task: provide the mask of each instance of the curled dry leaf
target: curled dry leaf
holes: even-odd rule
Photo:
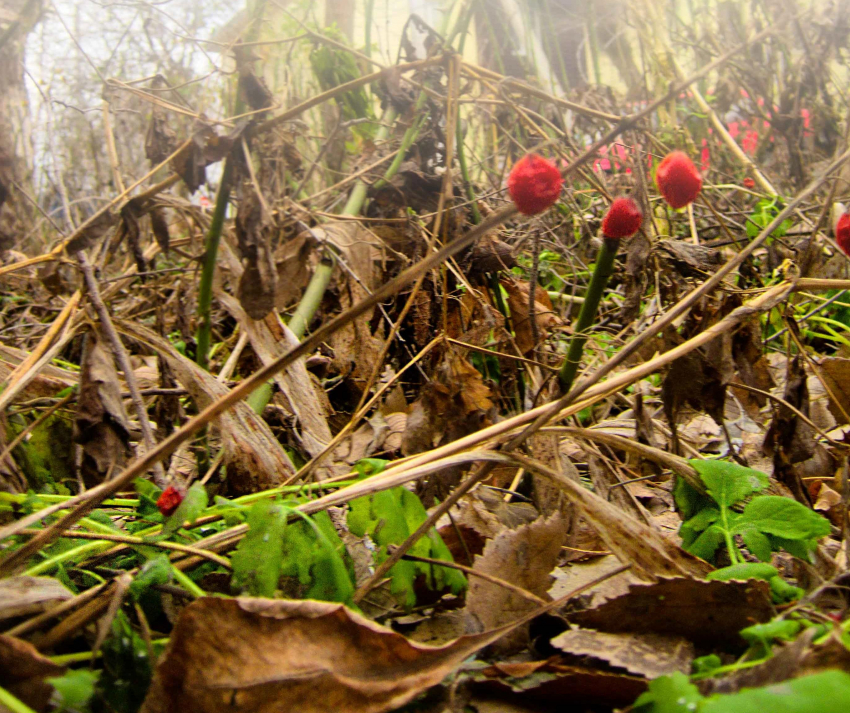
[[[437,685],[469,656],[507,632],[512,625],[481,634],[465,636],[443,647],[417,645],[394,631],[373,622],[339,604],[314,601],[201,598],[182,610],[167,647],[140,713],[217,713],[226,710],[236,713],[325,713],[330,710],[351,713],[382,713],[400,707],[431,686]]]
[[[0,687],[6,690],[32,709],[38,711],[45,710],[54,689],[45,679],[49,677],[61,676],[66,671],[65,667],[54,663],[48,658],[43,656],[29,643],[10,636],[0,635]],[[10,709],[0,705],[0,710],[6,711]]]
[[[0,580],[0,621],[41,612],[53,605],[73,597],[73,593],[56,579],[49,577],[37,577],[22,575]]]
[[[88,488],[101,482],[112,472],[120,470],[130,454],[129,443],[129,422],[121,397],[121,388],[111,354],[104,348],[96,332],[92,331],[88,334],[81,367],[80,390],[75,417],[74,440],[82,445],[83,453],[81,473]]]
[[[508,305],[512,317],[517,347],[523,355],[529,354],[536,346],[533,327],[529,315],[529,283],[518,280],[503,280],[501,284],[508,294]],[[555,312],[547,291],[536,285],[534,318],[537,325],[537,335],[538,343],[544,341],[547,337],[549,332],[562,324],[561,320]]]
[[[276,288],[276,272],[272,257],[271,242],[272,235],[270,218],[266,213],[253,185],[249,182],[243,182],[240,187],[241,197],[235,223],[235,230],[241,257],[244,262],[244,270],[239,281],[238,293],[241,306],[252,320],[261,320],[274,308]]]
[[[744,648],[745,643],[739,634],[740,630],[755,623],[767,622],[774,614],[768,583],[760,580],[722,582],[678,577],[664,579],[652,584],[633,584],[627,593],[604,602],[597,607],[569,615],[570,621],[582,627],[608,632],[648,633],[683,637],[697,645],[709,649],[724,649],[734,651]]]
[[[622,668],[631,673],[651,678],[676,672],[689,673],[694,655],[694,645],[682,637],[655,634],[615,633],[607,633],[584,629],[573,629],[564,632],[550,641],[552,645],[566,653],[578,656],[588,656],[603,661],[612,666]]]
[[[476,557],[473,569],[509,582],[542,599],[546,597],[554,579],[550,574],[557,563],[566,534],[564,518],[557,512],[549,517],[542,517],[515,530],[505,530],[488,542],[482,555]],[[534,600],[479,577],[470,577],[465,609],[466,630],[478,632],[500,626],[536,608]],[[501,654],[521,649],[528,644],[527,627],[516,630],[495,645]]]

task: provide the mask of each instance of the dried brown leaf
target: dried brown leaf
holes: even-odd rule
[[[31,708],[38,711],[45,710],[54,688],[44,680],[49,677],[62,676],[66,669],[40,654],[30,643],[5,635],[0,635],[0,686]],[[1,706],[0,710],[9,710]]]
[[[708,581],[681,577],[664,579],[652,584],[635,584],[630,587],[628,593],[605,602],[594,608],[569,615],[570,621],[582,627],[609,632],[648,633],[682,637],[697,645],[711,649],[740,650],[746,646],[740,635],[740,630],[755,623],[767,622],[774,614],[767,582],[760,581],[738,582]]]
[[[657,634],[615,633],[599,632],[587,629],[573,629],[564,632],[550,641],[554,647],[572,655],[593,657],[615,667],[623,668],[630,673],[652,678],[677,672],[689,673],[694,656],[694,646],[690,641],[678,636],[665,636]]]
[[[73,597],[73,593],[56,579],[48,577],[37,577],[23,575],[0,580],[0,621],[16,617],[39,613],[53,605]]]
[[[225,709],[234,713],[325,713],[330,710],[351,713],[381,713],[400,707],[431,686],[437,685],[465,659],[508,631],[504,629],[463,637],[443,647],[420,646],[337,603],[309,601],[201,598],[184,609],[172,633],[167,650],[159,664],[141,713],[218,713]]]

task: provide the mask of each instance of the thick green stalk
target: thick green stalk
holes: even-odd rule
[[[209,229],[206,237],[204,259],[199,289],[198,302],[199,325],[196,338],[197,344],[196,363],[203,368],[207,370],[211,336],[211,311],[214,273],[216,268],[217,256],[231,190],[232,162],[228,157],[224,163],[223,174],[218,188],[215,207]]]
[[[559,377],[563,393],[568,393],[578,371],[587,337],[587,331],[592,325],[595,320],[599,304],[609,278],[612,273],[615,259],[619,245],[619,239],[605,238],[598,254],[596,264],[577,320],[574,326],[573,337],[570,343],[568,353],[560,369]]]
[[[303,337],[310,321],[321,303],[325,290],[331,279],[335,262],[334,260],[324,260],[318,265],[310,282],[307,287],[297,308],[293,314],[288,324],[289,328],[299,340]]]

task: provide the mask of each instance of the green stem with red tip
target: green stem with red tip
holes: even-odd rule
[[[568,393],[572,385],[581,362],[584,346],[587,340],[587,331],[594,323],[600,302],[608,281],[613,271],[614,263],[619,246],[620,240],[612,238],[604,238],[598,254],[594,270],[577,320],[574,326],[573,337],[570,343],[568,353],[559,371],[559,379],[563,393]]]

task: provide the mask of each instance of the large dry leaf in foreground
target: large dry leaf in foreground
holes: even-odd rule
[[[184,609],[171,636],[167,651],[160,663],[140,713],[217,713],[221,711],[263,713],[325,713],[332,710],[350,713],[379,713],[401,707],[422,691],[439,683],[466,658],[509,631],[510,626],[476,635],[462,637],[443,647],[422,646],[345,608],[342,604],[314,601],[201,598]]]
[[[61,676],[65,671],[65,667],[54,663],[39,653],[32,644],[10,636],[0,635],[0,686],[9,692],[31,708],[40,711],[46,707],[54,689],[45,679],[49,677]],[[0,711],[8,711],[6,707],[0,704]]]

